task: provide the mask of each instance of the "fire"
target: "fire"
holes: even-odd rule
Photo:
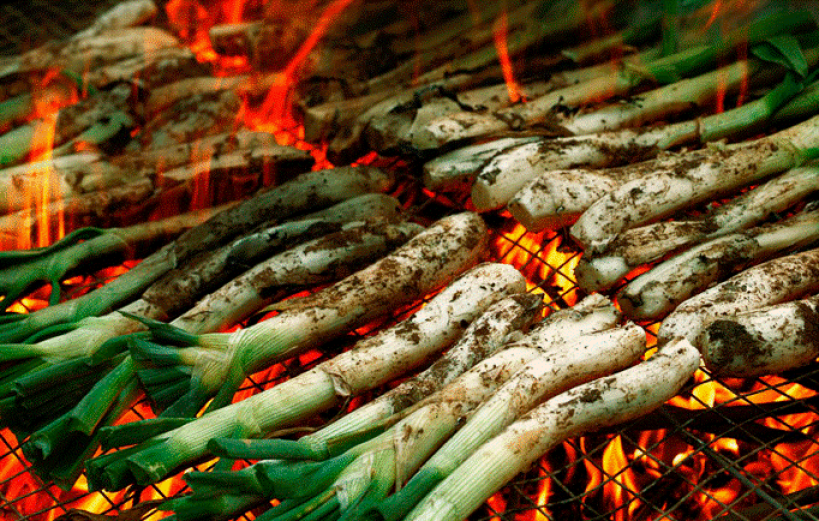
[[[515,265],[527,278],[527,289],[534,292],[547,293],[554,298],[560,298],[570,306],[576,303],[581,294],[574,281],[574,270],[581,257],[576,251],[561,251],[562,236],[550,231],[534,233],[528,232],[520,223],[515,223],[511,232],[503,232],[496,241],[494,254],[499,261]]]
[[[508,94],[510,101],[514,103],[524,100],[520,86],[515,79],[513,69],[509,55],[507,42],[508,32],[508,18],[507,11],[504,9],[495,26],[493,35],[498,56],[502,68],[503,76],[507,86]]]

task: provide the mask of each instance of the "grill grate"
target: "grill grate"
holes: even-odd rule
[[[816,512],[804,509],[819,501],[819,444],[814,439],[819,413],[819,398],[813,398],[819,388],[819,368],[811,367],[777,377],[720,380],[702,370],[677,398],[652,414],[616,429],[569,440],[548,454],[537,466],[519,476],[470,519],[503,521],[577,519],[595,520],[710,519],[730,514],[729,520],[818,519]],[[493,234],[493,260],[516,264],[531,282],[530,290],[542,292],[550,310],[565,308],[585,294],[573,284],[571,270],[581,254],[572,248],[565,231],[521,234],[513,221],[501,213],[486,216]],[[162,484],[124,494],[103,493],[91,496],[80,486],[68,492],[44,484],[21,467],[0,481],[0,511],[12,519],[48,520],[75,507],[86,508],[93,496],[95,512],[113,514],[145,500],[165,497],[184,490],[182,483]],[[428,222],[467,207],[469,202],[436,195],[425,190],[404,164],[392,159],[375,163],[399,173],[400,183],[395,195],[409,206],[419,221]],[[243,388],[244,397],[294,375],[352,344],[362,334],[357,332],[317,352],[311,352],[253,377]],[[23,462],[16,440],[6,431],[0,432],[0,469],[16,468]],[[145,402],[134,407],[130,420],[145,417],[149,410]],[[379,394],[377,390],[346,405],[351,408]],[[643,324],[653,344],[657,323]],[[379,325],[388,326],[413,308],[408,308]],[[326,421],[343,412],[344,408],[328,412],[320,420]],[[783,508],[800,508],[799,513],[784,518]],[[73,294],[84,289],[75,285],[64,289]],[[791,486],[810,493],[789,494]],[[84,284],[99,284],[98,277]]]
[[[819,519],[819,442],[815,441],[819,416],[819,368],[814,366],[778,377],[721,380],[702,369],[676,400],[643,418],[611,430],[568,440],[515,480],[469,519],[473,520],[526,521],[568,519],[601,520],[686,520],[717,518],[728,520]],[[0,515],[7,519],[50,520],[74,508],[86,508],[97,513],[113,515],[146,500],[166,497],[184,490],[179,483],[164,483],[122,494],[88,494],[82,481],[70,492],[43,483],[28,470],[16,440],[7,430],[0,433]],[[521,235],[505,213],[487,215],[494,238],[494,260],[516,264],[532,282],[531,291],[542,291],[551,310],[567,307],[584,295],[573,283],[572,269],[580,255],[564,231]],[[19,53],[52,38],[62,38],[85,27],[99,11],[115,4],[118,0],[49,2],[16,0],[0,6],[0,56]],[[403,174],[396,195],[425,222],[468,207],[467,199],[454,199],[426,191],[403,163],[387,159],[380,165]],[[321,352],[310,353],[252,377],[241,391],[254,393],[304,370],[352,343],[360,336],[354,333]],[[128,420],[144,418],[149,408],[144,402],[133,407]],[[657,323],[642,324],[653,342]],[[353,407],[377,394],[377,390],[344,406]],[[66,296],[85,289],[77,285],[64,288]],[[89,287],[101,283],[99,277],[82,282]],[[324,421],[344,411],[339,409],[324,414]],[[679,408],[683,401],[696,410]],[[611,456],[621,447],[621,459]],[[549,256],[549,252],[563,253],[559,257]],[[289,144],[301,144],[292,136]],[[618,494],[624,499],[614,504]]]

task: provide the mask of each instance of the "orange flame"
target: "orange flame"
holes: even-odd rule
[[[508,20],[507,11],[504,9],[495,26],[493,34],[496,48],[507,88],[509,98],[512,103],[517,103],[523,99],[522,90],[519,84],[515,79],[513,69],[509,55],[507,42],[508,32]]]

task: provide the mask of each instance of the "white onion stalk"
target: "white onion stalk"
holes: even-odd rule
[[[641,358],[646,348],[646,333],[634,323],[625,326],[580,336],[566,343],[546,343],[538,355],[514,374],[470,415],[465,425],[450,437],[423,465],[399,492],[376,507],[383,518],[390,521],[399,519],[478,448],[521,416],[547,398],[588,381],[628,367]],[[458,400],[442,399],[442,405],[458,404]]]
[[[703,105],[713,99],[719,89],[725,88],[728,93],[739,88],[743,81],[748,81],[763,65],[755,60],[742,60],[699,76],[682,80],[635,96],[622,103],[614,104],[592,112],[576,116],[561,125],[572,135],[583,135],[614,130],[629,126],[638,126],[655,120],[666,115],[670,116]]]
[[[130,151],[112,158],[111,162],[122,168],[136,172],[152,174],[159,169],[172,169],[186,164],[204,161],[219,155],[239,150],[248,150],[259,147],[268,148],[276,146],[277,142],[274,134],[261,131],[252,131],[244,128],[237,131],[223,133],[207,136],[192,142],[184,142],[161,148]]]
[[[593,204],[580,217],[571,229],[572,236],[587,249],[602,251],[620,232],[661,219],[679,210],[730,192],[768,176],[797,166],[812,155],[819,143],[819,115],[807,121],[756,141],[727,147],[723,150],[713,149],[710,160],[693,162],[689,161],[686,154],[681,154],[676,167],[663,168],[645,177],[625,183]]]
[[[415,149],[423,151],[436,149],[455,143],[512,130],[517,126],[539,122],[548,126],[555,122],[558,126],[560,118],[552,112],[559,106],[578,106],[603,96],[624,95],[644,79],[624,69],[620,63],[616,65],[596,66],[588,68],[589,76],[567,86],[555,90],[521,105],[517,105],[491,113],[468,111],[451,114],[428,123],[414,134],[412,144]],[[628,61],[637,61],[648,56],[629,57]]]
[[[657,158],[610,168],[578,168],[548,171],[533,180],[516,193],[508,203],[508,210],[528,230],[537,231],[549,228],[555,229],[572,223],[597,200],[629,181],[641,179],[656,170],[673,165],[679,161],[674,155],[664,155]],[[501,174],[496,185],[484,184],[475,186],[475,193],[486,187],[487,205],[497,195],[503,198],[514,181]],[[691,157],[701,159],[708,158],[708,151],[693,151]],[[520,169],[506,164],[508,172]],[[498,163],[503,163],[503,159],[499,158]]]
[[[207,73],[208,66],[196,59],[196,54],[189,48],[170,47],[164,49],[160,49],[150,54],[139,55],[91,70],[84,78],[87,83],[96,87],[101,88],[118,83],[136,83],[148,92],[178,80],[183,77],[192,77]]]
[[[727,280],[692,297],[679,304],[675,310],[663,320],[658,332],[658,341],[666,342],[678,337],[683,337],[696,344],[699,333],[712,321],[718,319],[730,320],[733,315],[792,300],[819,291],[819,247],[810,250],[773,259],[740,272]]]
[[[576,387],[550,399],[485,443],[424,498],[406,517],[405,521],[459,521],[465,518],[489,497],[517,474],[527,469],[545,453],[568,438],[621,423],[648,413],[676,394],[696,370],[699,363],[699,353],[686,341],[682,340],[662,347],[647,361],[608,377],[600,378]]]
[[[143,260],[133,268],[101,288],[69,301],[0,323],[0,341],[4,343],[21,341],[47,328],[77,321],[88,316],[99,316],[136,297],[157,279],[202,251],[212,249],[227,242],[234,237],[266,222],[280,220],[297,213],[324,206],[365,193],[385,190],[392,182],[391,177],[378,169],[364,168],[343,168],[305,173],[279,186],[259,193],[254,197],[218,213],[207,221],[185,232],[174,241]]]
[[[442,155],[424,164],[424,185],[431,190],[456,191],[459,187],[471,185],[476,172],[491,161],[497,156],[529,143],[543,141],[538,137],[524,137],[522,138],[504,138],[475,145],[460,148]]]
[[[542,207],[537,204],[542,199],[549,200],[570,189],[556,186],[549,191],[548,184],[556,175],[552,171],[582,167],[589,168],[610,167],[652,158],[663,151],[676,146],[710,142],[746,133],[768,121],[801,87],[790,75],[786,80],[762,97],[735,109],[701,118],[641,129],[625,129],[568,137],[540,140],[539,146],[529,145],[500,154],[477,173],[472,191],[472,199],[478,211],[498,208],[511,201],[534,232],[551,224],[549,217],[556,212],[547,201]],[[816,112],[811,108],[803,107],[801,114],[810,116]],[[594,200],[581,209],[586,209]],[[567,217],[573,217],[567,210]]]
[[[0,81],[13,77],[32,73],[36,76],[48,70],[59,69],[67,70],[80,74],[87,69],[89,62],[100,66],[143,54],[149,54],[165,48],[181,46],[179,40],[169,32],[156,27],[145,26],[107,29],[85,38],[67,40],[65,44],[50,47],[45,46],[22,55],[19,59],[5,65],[0,71]]]
[[[510,375],[540,353],[542,344],[565,342],[580,335],[613,327],[621,316],[609,300],[599,295],[591,295],[572,307],[552,313],[521,338],[515,339],[510,328],[517,326],[510,322],[507,328],[497,315],[505,309],[514,310],[520,301],[532,301],[531,297],[526,294],[513,296],[493,306],[471,324],[458,343],[423,372],[325,427],[294,442],[275,440],[264,446],[265,457],[292,457],[297,454],[314,459],[321,459],[338,454],[338,448],[365,436],[375,428],[390,425],[406,415],[407,409],[451,383],[454,390],[463,386],[465,380],[476,380],[483,383],[472,387],[491,386],[485,377],[501,366]],[[230,446],[235,458],[251,456],[235,454],[241,443],[224,440],[225,446]],[[485,333],[493,332],[492,341],[488,340]],[[491,379],[501,385],[503,379]],[[502,347],[502,352],[494,353]]]
[[[300,375],[242,401],[212,411],[184,425],[125,450],[93,460],[88,464],[89,478],[95,488],[119,489],[131,482],[146,484],[158,481],[174,470],[207,454],[209,440],[219,437],[258,437],[275,430],[295,423],[339,403],[345,399],[387,382],[417,366],[452,343],[475,318],[496,301],[525,290],[525,279],[512,266],[494,263],[478,265],[454,281],[411,317],[398,325],[358,342],[352,350],[346,351]],[[442,230],[439,223],[435,235],[439,241],[455,230]],[[463,219],[465,215],[461,214],[454,219]],[[463,248],[463,239],[456,241]]]
[[[289,249],[258,264],[218,290],[205,297],[189,310],[169,324],[190,333],[199,334],[221,330],[237,323],[268,304],[284,297],[291,292],[312,287],[345,277],[369,264],[404,242],[422,230],[422,226],[412,223],[365,222],[354,221],[342,226],[339,231]],[[327,224],[320,221],[314,224],[319,229]]]
[[[437,390],[463,371],[465,364],[471,365],[488,351],[500,346],[518,334],[540,314],[542,298],[533,294],[520,293],[498,301],[472,322],[458,342],[430,367],[389,393],[378,398],[379,407],[371,403],[366,406],[370,411],[383,410],[379,415],[355,415],[360,419],[366,418],[365,423],[344,421],[349,414],[333,424],[343,423],[345,428],[335,429],[330,437],[323,437],[324,444],[316,444],[322,437],[310,436],[313,443],[307,444],[303,437],[299,441],[279,440],[216,439],[208,445],[219,457],[260,459],[269,460],[281,457],[288,461],[264,461],[254,466],[254,471],[191,473],[185,477],[195,494],[173,502],[173,509],[180,521],[191,518],[237,516],[243,510],[225,511],[220,500],[215,510],[211,489],[216,485],[234,495],[247,493],[250,487],[260,492],[253,502],[275,498],[282,500],[292,495],[302,497],[316,495],[315,500],[328,497],[321,489],[336,489],[340,510],[347,510],[361,495],[373,495],[348,483],[355,468],[362,467],[366,471],[354,478],[369,483],[373,480],[382,480],[389,486],[407,463],[406,451],[416,454],[414,439],[424,439],[424,431],[408,430],[405,426],[424,427],[420,419],[405,421],[371,441],[378,433],[371,433],[373,425],[378,426],[378,420],[389,417],[392,409],[399,409]],[[294,466],[305,466],[305,475],[294,481],[310,481],[311,493],[304,487],[289,491],[282,490],[281,477],[292,484]],[[385,476],[382,465],[371,466],[370,456],[388,457],[390,470]],[[446,423],[442,411],[428,427],[427,433],[437,432],[439,423]],[[317,484],[312,477],[326,476],[332,483],[327,487]],[[326,464],[303,465],[304,459],[327,460]],[[237,487],[237,479],[250,481]],[[470,391],[471,401],[480,401]],[[326,441],[336,441],[329,447]],[[290,510],[287,505],[278,510]],[[246,476],[250,472],[259,476]]]
[[[599,255],[584,255],[575,270],[579,286],[586,291],[599,291],[609,289],[619,280],[638,266],[658,260],[667,253],[726,234],[746,229],[777,213],[787,209],[811,193],[819,189],[819,167],[803,167],[791,170],[758,186],[694,219],[662,221],[624,231]]]
[[[624,313],[633,318],[658,318],[671,312],[680,303],[714,283],[726,278],[739,270],[790,249],[796,249],[819,240],[819,210],[803,212],[780,222],[758,227],[745,232],[722,236],[685,251],[656,266],[627,284],[618,294],[618,300]]]
[[[126,0],[116,5],[103,13],[95,19],[89,27],[71,36],[72,41],[97,35],[105,31],[139,25],[151,19],[156,15],[158,8],[152,0]]]
[[[445,284],[485,256],[488,240],[485,223],[477,214],[466,212],[439,220],[404,245],[378,261],[336,283],[309,296],[284,301],[272,306],[280,314],[253,326],[230,333],[211,333],[195,336],[185,335],[182,348],[161,345],[177,336],[172,331],[168,339],[167,327],[152,328],[158,343],[143,342],[135,347],[139,359],[152,360],[170,376],[183,372],[182,378],[189,381],[188,389],[184,388],[165,414],[183,416],[194,415],[212,396],[217,395],[209,407],[214,408],[229,403],[235,391],[247,375],[308,349],[318,346],[395,309],[400,305],[410,303]]]
[[[819,294],[809,298],[775,305],[714,320],[703,330],[697,340],[707,367],[715,373],[734,377],[749,377],[777,373],[809,364],[819,356]]]
[[[504,83],[469,90],[452,95],[446,91],[431,90],[429,94],[417,100],[421,107],[411,106],[398,107],[376,118],[371,119],[365,133],[366,143],[375,150],[385,155],[397,151],[410,149],[415,131],[423,128],[428,122],[442,118],[449,114],[457,113],[467,108],[483,111],[495,111],[512,104],[508,92],[508,86]],[[538,97],[551,90],[551,82],[541,81],[528,84],[520,88],[520,96],[525,99]]]

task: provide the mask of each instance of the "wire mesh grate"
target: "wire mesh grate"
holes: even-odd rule
[[[754,379],[718,379],[703,369],[677,398],[651,414],[616,429],[566,441],[543,458],[540,463],[510,483],[469,519],[506,521],[576,519],[596,520],[709,519],[765,520],[782,518],[790,507],[799,512],[790,519],[816,519],[816,513],[808,509],[819,500],[809,493],[795,494],[798,490],[814,490],[819,484],[819,444],[814,439],[819,413],[819,369],[811,367],[779,376]],[[84,480],[68,493],[38,480],[24,465],[17,441],[6,431],[0,432],[1,512],[13,519],[50,520],[72,508],[91,508],[98,513],[113,514],[151,500],[185,492],[185,484],[176,478],[137,492],[90,494],[84,488]],[[529,290],[542,293],[549,310],[566,308],[585,295],[573,282],[572,270],[581,253],[572,247],[565,232],[524,233],[515,222],[502,213],[486,216],[493,235],[493,260],[515,264],[530,280]],[[426,191],[402,162],[381,158],[376,164],[397,172],[399,180],[395,192],[420,222],[429,222],[467,207],[469,203]],[[311,351],[252,377],[239,392],[242,399],[303,371],[351,345],[373,328],[364,328],[324,347],[321,351]],[[317,417],[314,427],[383,392],[380,388]],[[111,275],[97,275],[63,289],[73,294],[82,293]],[[417,303],[379,322],[378,327],[387,327],[422,304]],[[132,409],[127,421],[151,415],[149,407],[143,400]],[[657,323],[642,324],[653,344]]]
[[[638,420],[607,431],[567,440],[514,480],[469,518],[473,521],[605,520],[672,520],[723,519],[727,521],[761,521],[777,519],[819,519],[819,443],[815,440],[819,413],[819,368],[814,366],[775,377],[741,380],[716,378],[703,369],[674,401]],[[70,492],[40,481],[28,468],[17,441],[8,431],[0,431],[0,513],[4,518],[49,521],[77,507],[109,516],[147,502],[185,492],[184,482],[174,479],[136,491],[89,493],[82,478]],[[526,234],[505,212],[485,216],[493,234],[493,260],[514,264],[530,279],[529,290],[542,293],[549,310],[566,308],[585,295],[574,282],[573,269],[580,257],[565,231]],[[61,2],[58,9],[53,2],[8,2],[0,8],[0,55],[16,54],[48,39],[64,37],[82,28],[100,11],[118,0],[99,2]],[[429,193],[400,160],[376,158],[374,164],[400,174],[395,194],[424,223],[470,206],[465,196]],[[356,332],[319,351],[310,352],[251,377],[241,389],[239,397],[245,397],[295,375],[350,345],[365,332]],[[103,282],[111,274],[97,273],[93,277],[63,288],[66,295],[77,295]],[[315,423],[326,421],[380,393],[381,388],[321,415]],[[150,416],[150,406],[144,400],[131,408],[124,422]],[[299,140],[297,129],[284,129],[288,145],[313,148]],[[382,321],[385,327],[415,307],[409,307]],[[652,343],[657,323],[642,323]],[[206,469],[214,463],[204,463],[197,468]]]

